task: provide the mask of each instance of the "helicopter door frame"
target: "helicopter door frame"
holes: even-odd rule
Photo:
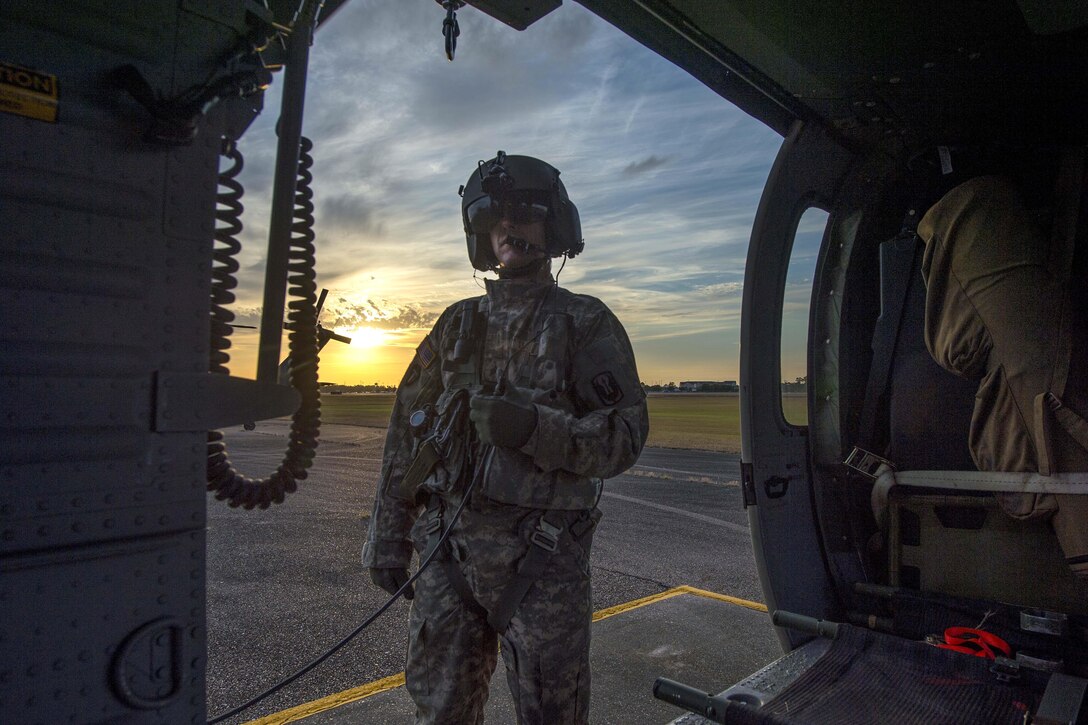
[[[838,606],[819,531],[810,467],[808,427],[788,424],[781,407],[781,330],[786,279],[795,234],[802,214],[812,206],[831,212],[835,196],[856,157],[826,134],[821,127],[796,121],[786,137],[769,174],[754,221],[746,265],[742,300],[740,377],[740,409],[742,440],[742,483],[757,567],[768,610],[780,609],[833,620]],[[810,306],[808,369],[810,419],[816,409],[813,403],[813,313],[818,307],[815,298]],[[790,651],[811,637],[779,627],[776,632],[784,651]],[[823,266],[828,244],[826,231],[818,265]],[[827,229],[835,227],[834,214],[830,216]]]

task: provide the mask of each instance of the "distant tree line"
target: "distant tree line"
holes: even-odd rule
[[[672,382],[650,385],[645,383],[641,383],[643,390],[648,393],[653,392],[686,392],[727,393],[739,391],[739,387],[735,381],[723,381],[719,382],[709,381],[701,381],[697,382],[683,382],[679,384]]]
[[[652,384],[641,383],[643,390],[648,393],[653,392],[711,392],[715,393],[726,392],[738,392],[739,386],[733,381],[724,381],[722,382],[700,382],[696,385],[685,383],[678,384],[674,382],[670,382],[662,384]],[[785,393],[807,393],[807,377],[796,377],[792,382],[784,380],[781,384],[781,391]]]
[[[695,387],[670,381],[663,384],[654,384],[640,383],[646,393],[694,392],[721,393],[738,392],[738,386],[734,381],[712,382],[701,382]],[[368,385],[343,385],[332,382],[320,382],[326,394],[394,393],[398,388],[393,385],[383,385],[376,382]],[[797,377],[793,382],[783,381],[781,385],[781,391],[791,393],[803,393],[807,391],[807,377]]]
[[[376,382],[369,385],[343,385],[332,382],[323,382],[319,384],[324,388],[323,392],[327,394],[339,394],[378,393],[395,393],[398,387],[391,385],[382,385]]]

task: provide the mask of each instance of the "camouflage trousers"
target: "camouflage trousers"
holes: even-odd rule
[[[532,584],[502,635],[488,624],[486,612],[465,602],[448,578],[446,556],[461,570],[478,604],[493,612],[502,593],[531,545],[530,538],[539,520],[540,512],[486,501],[480,504],[467,506],[446,547],[417,580],[410,616],[410,634],[406,667],[407,689],[416,706],[416,722],[464,725],[483,722],[483,712],[500,647],[519,724],[587,723],[590,691],[589,653],[591,613],[589,554],[592,529],[600,512],[553,512],[567,516],[566,527],[556,551],[549,555],[542,576]],[[412,533],[417,551],[423,552],[428,544],[428,528],[434,529],[433,519],[442,515],[441,509],[429,510],[417,520]],[[571,518],[583,523],[574,530],[588,530],[577,540],[570,532]]]

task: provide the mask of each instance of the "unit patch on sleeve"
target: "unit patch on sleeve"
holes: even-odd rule
[[[607,406],[615,405],[618,402],[623,399],[624,394],[617,380],[611,371],[605,371],[595,376],[592,380],[592,384],[594,389],[602,403]]]
[[[431,342],[430,335],[426,335],[417,349],[417,357],[424,369],[428,369],[434,361],[436,357],[436,352]]]
[[[575,392],[590,410],[606,407],[622,408],[638,403],[642,398],[643,394],[636,370],[630,360],[629,347],[612,335],[599,339],[576,354],[573,366]]]

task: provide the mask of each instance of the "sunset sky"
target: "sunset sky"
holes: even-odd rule
[[[468,261],[457,192],[481,159],[492,158],[497,150],[540,157],[556,166],[581,214],[586,250],[562,269],[560,285],[604,300],[623,322],[633,342],[642,381],[737,380],[741,291],[749,236],[758,200],[782,138],[673,66],[571,1],[524,32],[516,32],[468,6],[457,13],[461,30],[455,62],[445,60],[441,30],[444,12],[433,0],[352,0],[318,32],[311,56],[304,131],[314,142],[318,285],[331,290],[321,320],[326,327],[353,338],[351,346],[331,342],[322,354],[321,379],[342,384],[397,383],[423,335],[446,305],[483,292]],[[243,138],[246,226],[236,313],[241,324],[257,324],[260,311],[281,79],[277,76],[261,115]],[[787,298],[782,378],[804,375],[804,331],[818,225],[807,244],[795,250]],[[234,375],[254,375],[257,333],[240,329],[235,333],[231,367]]]

